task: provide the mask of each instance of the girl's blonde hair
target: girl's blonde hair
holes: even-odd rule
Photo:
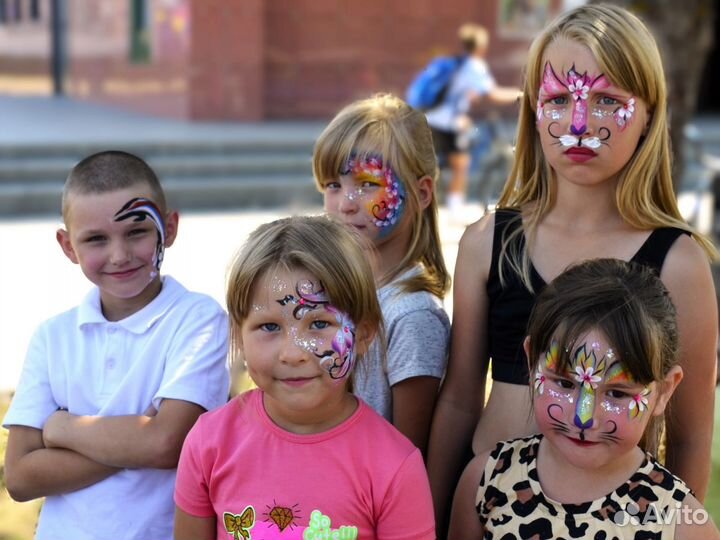
[[[539,222],[555,204],[556,188],[552,171],[544,156],[536,128],[536,108],[544,64],[544,53],[549,45],[559,39],[571,40],[587,47],[592,53],[602,73],[614,84],[642,99],[648,107],[649,119],[646,132],[632,157],[620,172],[616,193],[616,204],[623,219],[633,227],[644,230],[665,227],[676,227],[690,232],[712,260],[719,255],[711,241],[688,225],[680,214],[673,189],[667,113],[667,93],[661,57],[654,38],[641,20],[627,10],[616,6],[600,4],[581,6],[562,15],[547,27],[532,43],[529,53],[521,102],[514,163],[498,204],[498,208],[524,208],[527,203],[534,203],[526,220],[526,231],[531,238]],[[530,290],[528,249],[510,250],[513,234],[503,241],[503,252],[510,267],[519,273]],[[519,227],[516,234],[523,234]]]
[[[343,225],[326,216],[296,216],[278,220],[262,225],[252,232],[245,244],[233,261],[228,275],[226,301],[230,320],[230,355],[233,362],[238,359],[241,325],[252,309],[253,290],[264,277],[277,271],[305,270],[320,280],[333,306],[339,310],[348,314],[358,329],[370,335],[377,334],[382,340],[382,319],[370,262],[362,239]]]
[[[357,101],[343,108],[323,131],[315,145],[313,157],[313,171],[319,190],[323,191],[325,184],[338,178],[351,155],[361,159],[371,156],[382,155],[384,166],[390,166],[403,184],[407,197],[407,212],[411,220],[411,240],[403,259],[393,271],[379,280],[380,287],[420,261],[423,266],[423,272],[403,281],[400,286],[408,292],[425,290],[442,298],[449,289],[450,279],[443,257],[439,235],[437,199],[434,192],[439,173],[431,133],[424,114],[412,108],[402,100],[390,94],[378,94],[370,98]],[[433,183],[433,195],[429,206],[421,212],[418,185],[418,179],[429,176]]]
[[[646,266],[612,259],[594,259],[571,267],[550,283],[538,296],[528,326],[529,343],[528,360],[530,373],[534,373],[542,356],[549,350],[553,340],[557,341],[560,358],[557,368],[559,373],[573,360],[572,356],[578,345],[577,340],[590,330],[599,330],[608,340],[607,345],[616,351],[621,361],[636,382],[647,385],[654,381],[660,384],[673,366],[678,365],[678,331],[675,308],[667,290],[658,276]],[[663,417],[652,417],[646,428],[641,444],[644,450],[656,454],[663,423]]]

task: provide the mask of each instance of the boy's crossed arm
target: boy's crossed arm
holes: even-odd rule
[[[45,447],[52,449],[62,448],[76,452],[103,466],[126,468],[176,468],[183,441],[192,426],[205,409],[199,405],[186,401],[174,399],[164,399],[155,415],[153,410],[146,415],[101,416],[80,416],[71,414],[66,411],[58,411],[49,418],[44,427],[42,437]]]
[[[46,448],[43,443],[43,435],[41,430],[26,426],[10,425],[5,460],[5,478],[8,492],[14,500],[22,502],[41,497],[75,491],[92,485],[114,474],[121,469],[101,464],[72,450],[57,448]]]
[[[195,404],[180,400],[167,399],[163,401],[157,414],[105,417],[73,415],[65,411],[58,411],[49,418],[42,430],[24,426],[10,426],[5,460],[7,489],[13,499],[22,501],[79,490],[103,480],[124,468],[175,468],[185,436],[197,418],[205,409]]]

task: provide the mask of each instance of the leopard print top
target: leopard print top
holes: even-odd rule
[[[543,494],[536,467],[538,450],[542,435],[535,436],[499,443],[490,455],[482,476],[476,498],[477,515],[485,528],[484,539],[558,539],[585,538],[597,540],[626,539],[657,539],[670,540],[674,538],[676,521],[679,517],[677,509],[690,491],[683,481],[673,475],[648,454],[638,469],[626,483],[602,498],[581,504],[562,504],[550,499]]]

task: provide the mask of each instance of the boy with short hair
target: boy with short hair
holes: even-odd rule
[[[72,169],[63,191],[63,213],[66,229],[57,230],[56,238],[66,256],[96,285],[80,305],[43,323],[33,335],[17,391],[2,425],[10,430],[6,455],[6,484],[12,498],[21,501],[46,496],[36,534],[36,539],[71,539],[112,538],[158,540],[172,538],[175,469],[183,440],[199,415],[226,402],[229,386],[227,363],[227,313],[209,296],[190,292],[170,277],[159,274],[165,248],[174,244],[178,225],[178,212],[167,211],[163,191],[154,172],[142,159],[124,152],[108,151],[89,156]]]

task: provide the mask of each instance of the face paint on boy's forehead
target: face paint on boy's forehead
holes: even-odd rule
[[[295,287],[295,295],[287,294],[281,298],[276,300],[281,306],[293,306],[292,315],[294,320],[300,321],[309,313],[321,308],[333,314],[338,323],[339,327],[328,348],[323,340],[311,336],[309,337],[300,332],[295,325],[291,325],[289,332],[296,346],[313,354],[317,359],[319,363],[329,374],[331,378],[340,382],[350,374],[355,362],[355,326],[348,314],[332,306],[320,281],[317,291],[315,284],[309,280],[300,280]]]
[[[114,216],[114,221],[119,222],[130,219],[136,222],[144,221],[147,219],[152,222],[156,229],[158,234],[155,254],[153,260],[155,271],[151,277],[157,276],[164,257],[165,237],[165,226],[163,216],[158,207],[150,200],[146,198],[133,198],[124,205]]]
[[[389,164],[384,164],[381,156],[368,156],[361,159],[351,154],[340,175],[349,175],[358,180],[365,180],[378,185],[379,189],[370,189],[359,186],[347,192],[346,197],[365,206],[369,214],[370,220],[374,226],[380,229],[382,234],[386,234],[398,224],[404,211],[406,195],[404,186]]]

